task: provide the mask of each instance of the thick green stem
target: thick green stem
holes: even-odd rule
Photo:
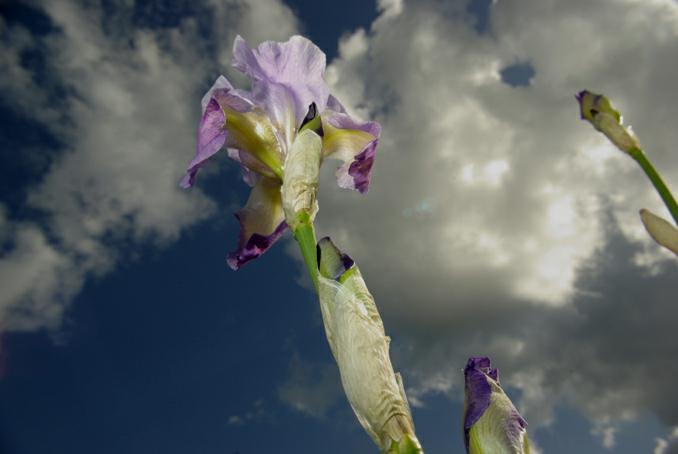
[[[313,223],[309,220],[305,220],[298,225],[294,231],[294,236],[299,245],[303,258],[315,290],[318,291],[318,273],[317,254],[316,237]]]
[[[677,225],[678,225],[678,206],[672,194],[659,174],[641,149],[637,148],[633,148],[629,153],[638,163],[652,182],[660,196],[663,200]]]

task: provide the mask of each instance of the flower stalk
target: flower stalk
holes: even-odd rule
[[[314,227],[312,222],[309,220],[300,223],[294,231],[294,237],[298,244],[304,260],[310,279],[317,294],[319,288],[318,283],[317,258],[316,247],[316,236]]]
[[[677,226],[678,224],[678,205],[675,199],[660,175],[645,154],[641,148],[634,148],[630,152],[631,157],[638,163],[650,180],[659,194],[673,218]]]
[[[618,148],[632,157],[643,170],[657,191],[677,225],[678,225],[678,204],[668,187],[643,150],[638,140],[629,127],[623,126],[621,114],[615,109],[607,97],[584,90],[577,94],[576,98],[579,103],[581,118],[590,122],[596,130],[601,132]],[[642,222],[650,235],[658,244],[678,254],[678,231],[666,221],[644,209],[640,213]]]

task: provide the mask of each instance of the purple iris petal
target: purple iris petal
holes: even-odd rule
[[[252,234],[249,238],[244,238],[243,231],[241,227],[241,244],[236,251],[229,253],[227,259],[227,263],[233,270],[237,270],[248,262],[258,257],[268,250],[282,235],[288,227],[284,220],[278,226],[270,235],[264,235],[256,233]],[[236,212],[235,216],[241,222],[241,217]]]
[[[184,188],[191,187],[194,183],[197,172],[204,162],[222,148],[225,143],[227,135],[225,127],[225,116],[221,108],[216,100],[212,98],[207,105],[199,127],[197,148],[196,155],[189,165],[186,174],[179,185]]]
[[[581,120],[587,118],[584,116],[583,109],[583,101],[585,96],[589,93],[586,89],[575,94],[575,97],[578,102],[580,106],[580,116]]]
[[[294,36],[284,43],[268,41],[261,44],[255,49],[250,49],[241,37],[237,36],[234,43],[233,54],[233,66],[251,78],[252,84],[252,95],[257,104],[262,105],[272,118],[280,126],[284,126],[284,119],[281,114],[291,114],[295,128],[300,125],[311,103],[315,102],[320,111],[324,110],[329,96],[329,89],[324,79],[326,61],[325,54],[309,40],[300,36]]]
[[[491,404],[493,388],[498,386],[498,370],[491,367],[491,360],[487,357],[471,357],[468,361],[464,370],[465,378],[466,407],[464,421],[464,439],[467,451],[469,446],[469,432],[474,424],[479,420]],[[511,409],[503,423],[504,432],[513,445],[517,445],[528,424],[511,404]]]
[[[223,106],[241,112],[248,111],[252,106],[251,102],[238,90],[234,89],[225,77],[220,76],[202,100],[203,113],[198,130],[198,138],[195,156],[188,166],[186,174],[180,183],[181,187],[188,188],[193,185],[198,171],[205,162],[225,145],[228,135],[226,128],[226,118],[223,110]]]
[[[353,162],[351,162],[348,170],[348,174],[353,180],[353,187],[361,193],[364,193],[368,191],[374,161],[376,152],[376,147],[378,143],[378,139],[374,139],[364,151],[357,155]]]
[[[288,227],[285,221],[281,198],[280,181],[261,176],[252,190],[245,206],[234,215],[240,221],[240,230],[238,246],[236,250],[228,255],[227,262],[232,269],[236,270],[246,263],[260,256],[278,240]]]
[[[326,107],[328,110],[336,112],[345,114],[346,110],[342,103],[335,97],[334,96],[330,94],[327,101],[327,105]]]
[[[240,150],[233,148],[227,148],[227,152],[229,157],[240,164],[241,172],[243,179],[250,187],[254,187],[259,180],[260,174],[250,169],[254,167],[250,162],[254,159],[247,153],[245,153]]]
[[[322,116],[329,126],[336,129],[339,133],[345,132],[349,134],[360,135],[350,131],[355,131],[366,133],[371,136],[371,140],[337,140],[337,146],[331,146],[331,150],[324,152],[325,156],[330,156],[334,154],[345,162],[338,170],[336,174],[339,187],[358,190],[361,194],[368,191],[381,130],[379,123],[371,121],[367,122],[356,121],[347,114],[328,110]],[[331,97],[330,105],[344,109],[337,100]],[[331,128],[328,128],[328,144],[330,141]]]
[[[478,421],[490,404],[491,396],[491,387],[487,380],[489,374],[496,382],[497,378],[497,370],[491,368],[490,359],[486,357],[471,357],[468,361],[464,371],[467,405],[464,423],[465,434],[477,420]]]

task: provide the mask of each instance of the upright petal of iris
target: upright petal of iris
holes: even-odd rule
[[[294,36],[284,43],[268,41],[261,44],[255,49],[251,49],[241,37],[237,36],[234,43],[233,54],[233,66],[250,78],[252,87],[252,96],[257,104],[263,108],[277,128],[281,139],[286,148],[290,147],[310,105],[315,102],[319,112],[324,111],[329,95],[329,89],[324,79],[326,60],[325,54],[309,40],[300,36]]]
[[[530,454],[529,442],[526,430],[527,423],[518,412],[499,384],[497,369],[492,368],[490,359],[486,357],[474,357],[469,359],[465,368],[464,438],[467,454]]]

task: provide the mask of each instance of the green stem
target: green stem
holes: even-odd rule
[[[659,174],[641,149],[635,148],[630,151],[630,155],[635,159],[644,171],[651,181],[664,202],[678,226],[678,205],[670,191]]]
[[[309,220],[299,224],[294,231],[294,236],[299,245],[308,272],[316,292],[318,291],[318,273],[317,254],[316,237],[314,227],[312,222]]]
[[[418,442],[419,441],[415,442],[408,434],[404,434],[400,441],[401,442],[397,442],[393,441],[389,449],[385,454],[423,454],[423,451]]]

